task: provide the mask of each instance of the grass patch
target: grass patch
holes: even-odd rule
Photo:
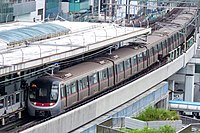
[[[137,117],[134,118],[137,119],[144,121],[148,121],[163,120],[179,120],[180,118],[176,111],[171,111],[164,109],[159,108],[155,108],[150,106],[140,113],[139,114]]]
[[[176,132],[174,128],[170,126],[166,125],[165,126],[161,126],[159,129],[151,128],[146,127],[142,129],[133,129],[121,128],[118,130],[128,133],[175,133]]]

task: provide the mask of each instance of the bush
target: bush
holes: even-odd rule
[[[179,116],[176,111],[171,111],[163,109],[151,107],[149,107],[143,111],[136,117],[135,118],[140,120],[147,121],[163,120],[178,120],[180,119]]]

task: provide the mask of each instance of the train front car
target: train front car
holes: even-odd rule
[[[28,92],[28,112],[30,116],[44,116],[44,117],[53,115],[58,114],[61,110],[59,98],[60,97],[59,94],[60,79],[55,78],[50,76],[46,76],[37,79],[31,82],[29,91]]]

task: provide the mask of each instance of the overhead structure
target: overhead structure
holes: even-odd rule
[[[68,34],[70,30],[70,29],[67,28],[63,26],[52,23],[42,23],[44,24],[39,24],[27,27],[20,28],[9,30],[4,31],[0,31],[0,44],[3,44],[9,46],[21,45],[25,43],[25,44],[29,42],[37,41],[46,39],[59,36]]]

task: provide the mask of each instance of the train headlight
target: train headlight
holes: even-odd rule
[[[52,106],[56,103],[50,103],[50,106]]]

